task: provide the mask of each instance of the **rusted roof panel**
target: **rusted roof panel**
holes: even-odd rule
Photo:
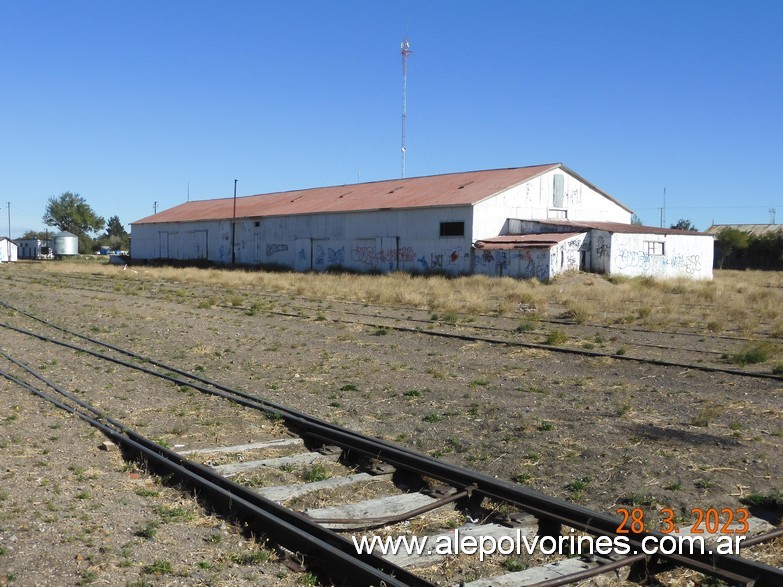
[[[488,238],[477,241],[473,246],[480,249],[508,249],[531,248],[550,248],[558,243],[583,233],[575,232],[573,233],[550,233],[515,235],[507,235]]]
[[[468,172],[335,186],[240,197],[236,199],[236,218],[247,218],[322,213],[331,213],[431,207],[472,205],[548,171],[563,166],[559,164],[548,164],[527,167]],[[233,219],[233,198],[218,199],[188,202],[131,223],[142,224]]]

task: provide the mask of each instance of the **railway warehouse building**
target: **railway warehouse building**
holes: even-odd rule
[[[565,271],[578,270],[635,276],[712,278],[713,236],[702,233],[632,225],[632,210],[560,163],[517,168],[477,171],[306,189],[268,194],[187,202],[132,223],[131,256],[135,262],[176,260],[250,266],[277,265],[300,271],[322,271],[333,268],[363,271],[445,272],[451,274],[482,274],[548,280]]]

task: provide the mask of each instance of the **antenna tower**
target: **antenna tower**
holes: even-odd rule
[[[405,179],[406,169],[406,130],[407,108],[407,64],[408,54],[412,53],[407,35],[401,45],[402,67],[402,125],[401,148],[401,177]]]

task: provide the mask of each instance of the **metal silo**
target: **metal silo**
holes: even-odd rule
[[[53,251],[56,257],[78,255],[78,237],[72,233],[66,232],[57,233],[53,238]]]

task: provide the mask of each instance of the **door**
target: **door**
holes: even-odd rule
[[[169,258],[168,237],[168,232],[162,231],[159,234],[159,258],[164,259]]]
[[[296,271],[308,271],[312,269],[312,246],[310,238],[300,238],[295,240],[295,258],[294,267]]]

